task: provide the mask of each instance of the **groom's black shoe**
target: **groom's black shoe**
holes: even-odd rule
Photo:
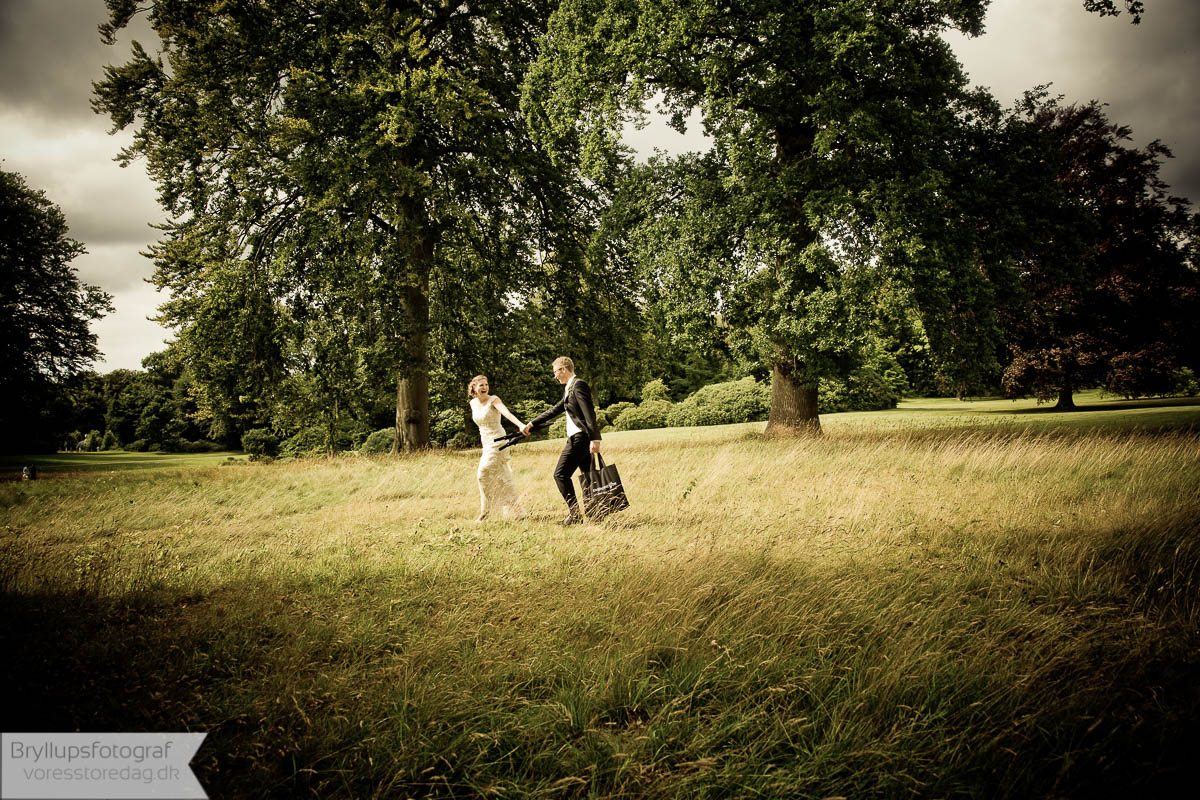
[[[576,513],[571,513],[558,524],[565,526],[580,524],[584,522],[583,517]]]

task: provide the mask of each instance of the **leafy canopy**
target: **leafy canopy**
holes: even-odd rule
[[[161,313],[193,362],[215,418],[241,429],[292,409],[305,416],[369,415],[390,382],[396,388],[397,419],[406,445],[427,442],[431,336],[459,317],[453,302],[476,291],[490,299],[527,291],[538,279],[547,252],[566,262],[579,251],[565,237],[584,192],[530,140],[518,108],[521,81],[550,8],[540,0],[501,4],[393,3],[336,0],[315,4],[236,0],[222,4],[160,0],[148,5],[150,21],[162,44],[156,55],[135,44],[129,62],[109,69],[96,88],[96,109],[110,115],[116,126],[137,128],[125,160],[143,156],[173,221],[154,250],[157,284],[171,294]],[[104,33],[110,36],[141,7],[125,0],[108,0],[112,18]]]
[[[706,314],[734,326],[773,369],[776,401],[786,385],[805,387],[815,400],[799,417],[814,420],[816,384],[821,377],[847,373],[859,358],[876,314],[870,298],[941,286],[934,273],[955,270],[963,286],[981,281],[960,259],[932,258],[925,240],[938,230],[909,223],[915,206],[925,212],[952,181],[951,147],[960,137],[961,110],[970,102],[961,69],[939,33],[948,27],[979,34],[987,2],[772,2],[568,0],[552,16],[543,51],[526,81],[526,112],[539,135],[558,153],[580,151],[586,171],[600,177],[615,159],[622,124],[643,114],[648,100],[657,96],[677,126],[697,107],[714,144],[709,153],[652,163],[638,179],[651,188],[633,236],[654,287],[680,287]],[[985,292],[974,292],[981,305],[989,300]]]
[[[29,187],[21,175],[0,170],[0,431],[4,432],[4,450],[22,452],[56,446],[52,399],[62,385],[78,376],[99,356],[96,334],[90,330],[90,324],[113,310],[110,296],[97,287],[81,282],[71,262],[86,251],[82,244],[70,237],[63,213],[42,191]]]

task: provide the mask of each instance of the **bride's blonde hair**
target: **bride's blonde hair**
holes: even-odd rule
[[[481,374],[472,378],[467,387],[468,399],[476,398],[477,394],[477,385],[482,381],[487,382],[487,376]]]

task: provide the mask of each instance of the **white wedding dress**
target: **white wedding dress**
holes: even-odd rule
[[[490,399],[486,406],[473,397],[470,401],[473,420],[479,428],[483,450],[477,473],[481,502],[480,516],[486,516],[501,511],[521,513],[515,482],[511,469],[509,451],[499,449],[505,443],[493,441],[497,437],[506,435],[501,422],[501,412]]]

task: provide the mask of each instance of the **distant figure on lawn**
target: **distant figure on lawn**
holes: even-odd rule
[[[553,361],[552,368],[555,379],[565,386],[563,399],[522,428],[522,432],[528,436],[534,427],[539,427],[565,411],[567,441],[557,463],[554,473],[554,480],[568,508],[568,515],[560,524],[569,525],[581,523],[583,519],[571,478],[577,470],[587,470],[591,468],[591,455],[600,452],[601,437],[590,390],[586,382],[576,376],[573,361],[568,357],[562,356]]]
[[[481,522],[494,512],[514,513],[518,517],[524,517],[525,513],[520,503],[510,464],[511,456],[495,438],[506,436],[501,419],[501,414],[520,429],[527,427],[505,406],[500,397],[489,394],[490,388],[488,378],[483,375],[476,375],[468,385],[468,398],[473,420],[479,428],[483,450],[477,470],[477,477],[480,493],[480,512],[475,521]]]

